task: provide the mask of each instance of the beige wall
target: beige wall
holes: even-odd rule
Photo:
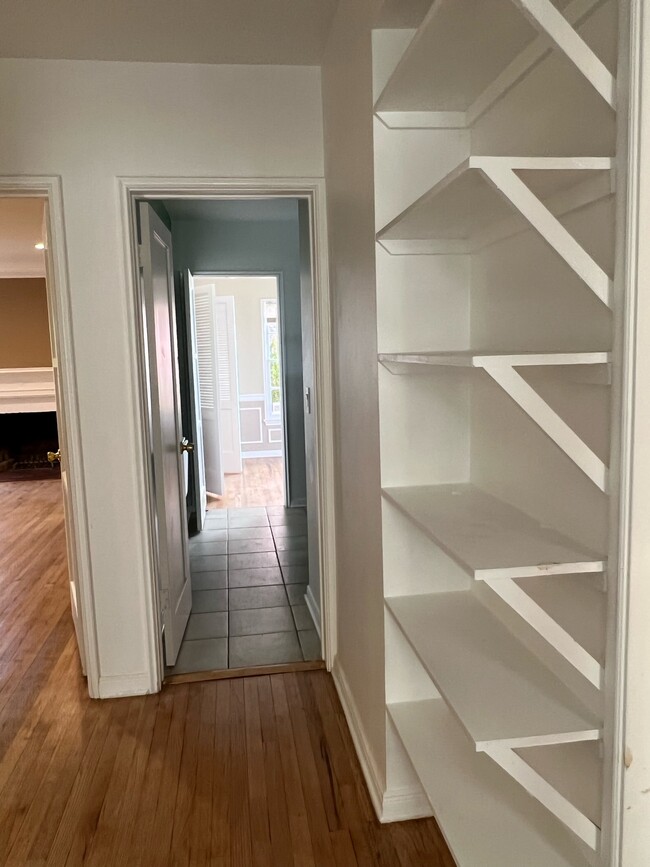
[[[341,0],[328,44],[322,72],[325,159],[329,219],[331,286],[333,297],[333,332],[335,336],[338,505],[337,541],[338,551],[338,664],[349,685],[365,737],[381,781],[385,774],[385,716],[383,603],[379,449],[372,122],[371,24],[374,5],[370,0]]]
[[[45,280],[40,278],[19,279],[0,279],[0,368],[50,367],[52,363]]]

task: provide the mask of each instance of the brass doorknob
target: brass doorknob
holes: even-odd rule
[[[180,449],[181,453],[187,452],[188,453],[192,453],[194,450],[194,444],[188,441],[188,439],[184,437],[180,443]]]
[[[61,451],[59,448],[56,452],[48,451],[47,454],[47,459],[49,463],[53,465],[56,462],[61,462]]]

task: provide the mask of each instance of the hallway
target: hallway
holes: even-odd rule
[[[376,821],[332,680],[326,672],[319,671],[170,686],[158,695],[91,702],[79,669],[68,599],[59,482],[7,483],[0,486],[0,536],[5,542],[0,559],[0,865],[107,865],[165,867],[211,865],[243,867],[454,867],[433,819],[382,826]]]

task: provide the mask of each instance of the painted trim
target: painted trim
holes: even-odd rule
[[[305,602],[317,632],[319,639],[321,639],[321,612],[320,607],[317,603],[312,590],[311,585],[308,585],[305,595]]]
[[[262,408],[258,407],[243,407],[239,406],[240,420],[240,431],[241,429],[241,414],[244,412],[254,412],[258,413],[259,420],[258,421],[258,439],[252,440],[246,440],[240,439],[240,446],[249,445],[258,445],[264,443]]]
[[[18,279],[45,279],[46,275],[44,269],[30,269],[20,268],[15,270],[0,268],[0,279],[9,279],[13,280]]]
[[[240,394],[239,399],[240,403],[251,402],[259,403],[263,403],[265,398],[264,394],[254,394]]]
[[[137,198],[155,199],[176,198],[234,199],[269,197],[306,198],[309,202],[313,237],[315,376],[318,427],[317,436],[319,495],[320,568],[323,605],[321,614],[323,651],[327,669],[331,670],[336,654],[336,496],[334,454],[334,404],[331,302],[328,274],[327,225],[324,178],[242,178],[132,177],[117,177],[116,194],[119,200],[121,246],[126,284],[130,291],[131,307],[129,311],[133,393],[135,418],[139,420],[140,448],[137,454],[138,508],[142,523],[133,529],[147,542],[141,570],[144,605],[147,615],[143,624],[146,654],[149,666],[151,693],[161,689],[164,673],[160,636],[160,621],[155,556],[156,516],[151,459],[151,428],[147,395],[147,358],[138,275],[137,237],[133,204]]]
[[[150,676],[148,672],[141,672],[141,673],[129,675],[108,675],[100,677],[99,686],[99,698],[104,699],[117,698],[138,695],[143,695],[151,693],[150,685],[151,681]]]
[[[274,458],[283,456],[283,452],[280,450],[269,450],[265,451],[261,450],[262,451],[242,451],[242,460],[248,459],[259,458]]]
[[[60,176],[2,176],[0,180],[0,196],[42,198],[46,200],[46,221],[48,241],[46,259],[48,276],[46,282],[51,341],[53,352],[53,366],[57,366],[60,391],[58,399],[59,436],[69,481],[65,506],[67,521],[72,527],[67,527],[67,552],[69,569],[77,578],[79,599],[81,652],[85,662],[88,690],[91,697],[99,697],[100,663],[95,613],[95,606],[84,466],[72,318],[72,301],[70,291],[63,210],[62,182]]]
[[[423,818],[429,818],[433,816],[432,808],[421,786],[419,785],[398,787],[388,790],[384,794],[381,822],[386,823],[406,821]]]
[[[371,801],[377,817],[379,821],[383,821],[383,804],[385,788],[382,775],[377,766],[369,746],[353,696],[344,672],[337,657],[331,670],[334,682],[356,752],[366,783]]]
[[[0,369],[0,413],[47,412],[56,411],[54,376],[53,367],[42,368],[10,368]]]

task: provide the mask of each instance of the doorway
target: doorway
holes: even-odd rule
[[[310,492],[314,509],[310,511],[307,490],[300,501],[290,467],[284,475],[268,473],[277,482],[260,486],[256,496],[244,475],[247,463],[275,459],[288,463],[291,459],[290,433],[285,396],[286,374],[286,343],[279,339],[275,344],[279,357],[274,358],[274,342],[286,324],[286,317],[297,312],[286,309],[286,282],[277,269],[226,268],[208,269],[197,263],[186,269],[182,250],[187,248],[187,233],[176,232],[179,210],[193,212],[192,222],[196,224],[197,205],[213,203],[221,209],[230,202],[237,210],[240,223],[242,206],[265,201],[272,205],[272,196],[242,199],[241,194],[211,199],[204,195],[201,199],[169,198],[170,192],[156,191],[156,199],[130,190],[128,205],[149,208],[149,223],[159,221],[150,237],[155,239],[168,230],[173,293],[168,305],[175,317],[174,334],[177,346],[180,416],[184,419],[177,432],[181,486],[187,494],[185,504],[190,537],[187,542],[192,603],[175,658],[167,655],[168,673],[174,675],[183,643],[195,642],[192,649],[200,651],[198,641],[218,641],[257,636],[256,643],[271,646],[271,652],[264,658],[232,654],[235,670],[264,665],[302,663],[322,654],[299,645],[297,654],[273,653],[273,643],[286,645],[290,617],[295,637],[304,623],[320,645],[321,619],[327,621],[329,616],[316,609],[316,619],[304,595],[312,584],[311,565],[313,555],[318,585],[311,595],[332,602],[334,586],[320,588],[321,562],[331,562],[332,546],[331,508],[327,507],[324,520],[320,520],[320,498],[329,485],[329,437],[324,450],[318,436],[314,436],[308,447],[317,453],[309,463],[303,459],[303,478],[312,470],[322,489]],[[200,405],[208,394],[204,383],[198,382],[194,407],[191,400],[192,388],[183,387],[183,378],[200,380],[194,303],[199,296],[203,309],[208,294],[219,307],[226,342],[221,342],[222,353],[236,359],[237,315],[231,316],[235,326],[228,350],[227,332],[235,282],[244,280],[265,282],[264,297],[257,297],[256,328],[262,341],[261,354],[267,365],[261,384],[242,393],[238,387],[242,372],[237,364],[235,372],[214,358],[211,375],[218,399],[220,381],[228,393],[230,418],[228,422],[221,413],[206,418],[212,407]],[[312,199],[293,196],[291,204],[308,215],[306,239],[296,245],[297,255],[313,252]],[[219,450],[223,483],[220,490],[218,466],[210,457],[205,435],[212,425],[228,448]],[[299,405],[302,412],[315,417],[318,403],[313,381],[305,388],[298,382]],[[218,666],[201,661],[185,668],[189,670],[220,671],[229,664],[230,648],[224,661],[223,651]],[[145,233],[141,219],[139,245],[145,273],[139,289],[147,296]],[[304,267],[299,292],[312,292],[313,262]],[[199,470],[191,471],[201,450],[207,506],[202,506]],[[331,417],[321,396],[323,425],[313,425],[311,434],[327,430]],[[229,476],[239,476],[234,505],[229,501],[226,486]],[[306,305],[305,315],[312,320],[315,310],[322,312],[323,300],[321,296]],[[308,372],[320,371],[325,353],[321,351],[316,363],[312,350]],[[271,504],[250,505],[252,496],[269,497],[270,488],[274,488]],[[150,425],[155,428],[157,408],[154,394]],[[232,414],[239,390],[239,418],[233,422]],[[202,235],[201,227],[195,224],[191,233],[194,242]],[[151,322],[143,321],[143,336],[152,334]],[[229,595],[239,608],[223,610]],[[165,587],[157,586],[159,601],[165,602]],[[245,597],[257,596],[254,607],[244,604]],[[155,503],[156,521],[161,524],[160,503]],[[218,320],[210,314],[214,335],[218,330]],[[200,637],[213,627],[218,631],[213,637]],[[241,620],[243,635],[231,634]],[[286,605],[273,604],[284,593]],[[302,419],[303,442],[309,428]],[[259,418],[268,429],[261,437]],[[297,577],[301,568],[300,581],[285,581],[286,577]],[[151,370],[152,345],[147,346]],[[310,621],[295,621],[304,613]],[[315,345],[313,329],[307,338]],[[316,530],[312,555],[312,527]],[[207,477],[213,489],[208,497]],[[236,470],[230,473],[223,472],[225,467]],[[154,452],[156,435],[152,429]],[[201,365],[205,375],[206,358]],[[256,430],[250,422],[256,417]],[[184,436],[188,444],[183,452]],[[286,204],[286,194],[279,198]],[[330,376],[320,377],[327,383]]]
[[[53,612],[62,606],[61,635],[74,627],[81,671],[88,675],[90,695],[98,693],[94,646],[84,634],[78,553],[84,525],[75,526],[76,502],[72,487],[70,458],[76,431],[74,405],[64,371],[67,367],[65,327],[61,320],[63,293],[59,280],[60,258],[52,240],[52,199],[57,197],[53,186],[31,185],[29,181],[7,183],[0,180],[0,499],[4,546],[0,566],[0,594],[7,635],[14,635],[14,656],[6,659],[8,671],[30,653],[29,633],[36,627],[23,616],[26,611],[40,610],[38,629],[51,629]],[[23,639],[22,631],[26,629],[24,648],[15,652]]]

